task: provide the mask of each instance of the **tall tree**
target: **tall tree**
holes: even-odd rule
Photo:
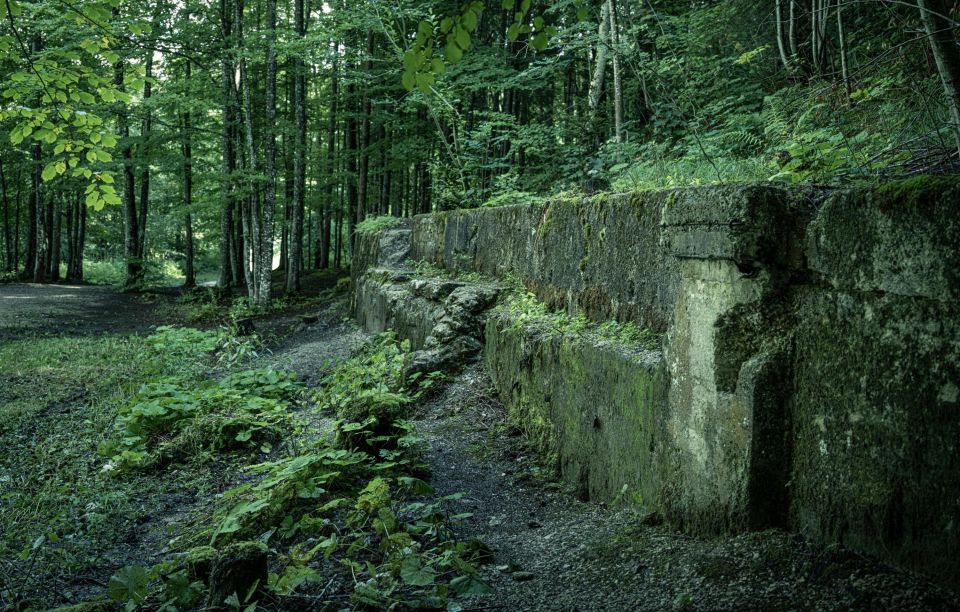
[[[293,61],[294,92],[293,99],[295,122],[293,173],[293,193],[291,233],[289,237],[286,290],[291,294],[301,291],[301,273],[303,262],[303,245],[306,173],[307,90],[307,77],[302,58],[297,57]],[[297,36],[302,43],[306,35],[306,23],[304,5],[304,0],[294,0],[294,27]]]
[[[960,55],[954,30],[955,23],[948,16],[948,9],[944,0],[918,0],[921,15],[943,88],[951,118],[951,126],[959,154],[960,152]]]
[[[140,232],[138,226],[138,211],[136,202],[134,168],[132,150],[130,140],[129,121],[127,104],[121,100],[116,103],[117,132],[121,145],[123,184],[124,248],[125,266],[126,270],[125,285],[130,286],[142,281],[143,269],[141,257],[138,249]],[[118,91],[125,92],[125,60],[121,58],[114,63],[114,84]]]

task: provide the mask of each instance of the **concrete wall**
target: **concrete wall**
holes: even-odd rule
[[[960,184],[956,181],[927,179],[895,183],[874,191],[828,193],[757,186],[693,189],[421,216],[409,226],[365,241],[358,252],[356,313],[373,329],[384,326],[422,328],[437,318],[406,313],[430,310],[415,300],[397,299],[395,278],[374,267],[403,268],[404,255],[455,270],[520,281],[550,307],[593,319],[633,322],[663,334],[662,350],[642,353],[580,334],[545,333],[500,307],[489,313],[483,336],[485,364],[512,414],[563,478],[577,485],[586,498],[630,499],[656,511],[678,527],[703,534],[784,525],[822,542],[838,541],[953,583],[960,580],[960,479],[960,211]]]

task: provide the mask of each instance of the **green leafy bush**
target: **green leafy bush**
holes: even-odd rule
[[[122,408],[118,413],[116,439],[104,445],[101,451],[122,467],[153,466],[186,459],[205,451],[258,450],[268,453],[280,435],[280,428],[289,418],[289,402],[299,394],[301,388],[293,373],[262,369],[234,373],[220,382],[178,378],[167,378],[144,384],[128,405]]]

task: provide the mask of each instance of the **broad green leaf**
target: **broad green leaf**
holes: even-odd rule
[[[149,581],[147,570],[140,566],[126,566],[117,571],[108,581],[108,594],[113,601],[139,603],[146,598]]]

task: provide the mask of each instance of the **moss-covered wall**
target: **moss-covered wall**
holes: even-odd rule
[[[361,241],[357,256],[363,266],[394,266],[406,240],[410,256],[453,271],[473,272],[511,282],[517,279],[552,309],[593,319],[629,321],[664,334],[661,352],[634,353],[623,345],[598,343],[570,330],[544,330],[509,309],[498,309],[486,325],[484,355],[491,376],[515,419],[564,478],[593,499],[630,499],[662,514],[672,524],[698,533],[786,526],[822,542],[840,542],[930,574],[950,584],[960,580],[960,458],[960,196],[960,182],[953,179],[910,180],[878,189],[836,193],[755,186],[692,189],[420,216],[407,228]],[[357,313],[370,327],[401,326],[411,338],[432,321],[417,299],[397,299],[382,272],[372,268],[358,277]]]
[[[632,321],[658,331],[664,330],[671,315],[678,277],[675,261],[665,256],[661,238],[661,209],[671,196],[667,191],[640,194],[605,195],[583,200],[564,200],[537,205],[482,209],[420,216],[414,219],[412,257],[454,270],[471,271],[497,277],[514,276],[550,306],[573,314],[581,313],[594,320]]]
[[[827,201],[809,228],[807,252],[814,281],[797,289],[794,300],[797,320],[792,407],[793,428],[792,523],[802,533],[825,542],[838,541],[921,570],[958,585],[960,579],[960,452],[960,189],[956,182],[936,182],[932,192],[924,182],[891,185],[878,191],[840,194]]]
[[[505,309],[488,319],[485,336],[484,360],[490,375],[510,409],[511,419],[521,427],[546,461],[586,499],[619,500],[657,510],[660,485],[657,463],[666,408],[665,368],[659,351],[630,348],[619,343],[599,341],[589,335],[563,333],[545,329],[535,324],[518,324]]]

